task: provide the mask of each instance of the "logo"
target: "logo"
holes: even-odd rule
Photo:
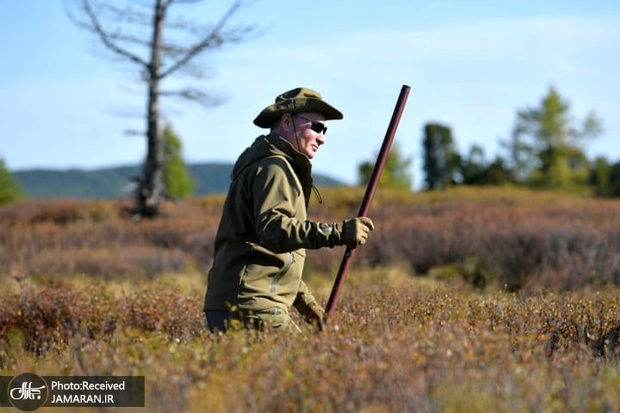
[[[37,409],[44,405],[48,396],[48,389],[45,380],[36,374],[30,373],[23,373],[13,378],[9,384],[8,388],[9,402],[16,408],[23,411],[32,411]]]
[[[24,373],[16,376],[0,376],[0,412],[3,407],[13,407],[23,411],[33,411],[43,407],[145,407],[145,376],[41,376],[31,373]]]

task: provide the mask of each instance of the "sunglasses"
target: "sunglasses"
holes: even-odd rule
[[[306,118],[302,116],[296,115],[292,115],[292,116],[311,122],[311,126],[310,129],[317,133],[322,133],[324,136],[326,133],[328,128],[323,123]]]

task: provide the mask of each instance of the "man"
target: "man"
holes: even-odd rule
[[[254,124],[262,128],[270,128],[270,134],[260,136],[238,157],[231,175],[232,179],[215,240],[214,262],[208,276],[204,307],[208,327],[212,332],[225,331],[232,325],[237,324],[251,328],[272,327],[276,329],[286,329],[294,325],[289,316],[289,309],[294,306],[307,321],[321,328],[324,311],[309,291],[302,278],[306,250],[339,245],[355,246],[364,244],[374,225],[368,217],[353,218],[337,223],[321,223],[308,220],[306,210],[313,187],[310,161],[325,142],[326,121],[344,118],[340,111],[323,100],[318,92],[305,88],[296,88],[280,95],[254,119]]]

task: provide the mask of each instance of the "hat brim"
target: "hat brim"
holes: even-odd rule
[[[323,100],[318,99],[311,97],[305,98],[289,99],[282,102],[275,103],[268,106],[260,112],[258,116],[254,120],[254,124],[262,128],[271,128],[276,120],[281,116],[286,113],[294,114],[308,112],[318,112],[324,115],[326,120],[334,120],[343,119],[343,114],[337,109]]]

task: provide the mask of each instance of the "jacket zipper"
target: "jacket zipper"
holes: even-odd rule
[[[276,286],[277,284],[291,267],[293,263],[293,254],[294,253],[290,252],[288,254],[288,258],[286,263],[279,273],[273,278],[271,283],[270,286],[270,291],[271,295],[276,293]]]

